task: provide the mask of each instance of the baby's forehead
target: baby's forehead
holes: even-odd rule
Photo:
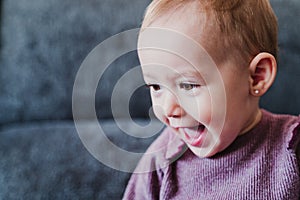
[[[197,16],[193,13],[198,13],[197,9],[188,10],[187,8],[176,9],[176,12],[166,12],[155,20],[147,27],[141,29],[138,42],[138,53],[142,64],[149,63],[160,63],[164,65],[172,65],[175,63],[184,66],[197,66],[195,63],[199,65],[199,61],[205,65],[211,61],[211,57],[206,49],[206,46],[201,44],[207,39],[202,38],[207,35],[203,33],[205,29],[201,27],[205,24],[205,16],[202,12],[202,17]],[[189,15],[189,17],[183,17],[183,15]]]
[[[148,43],[148,47],[145,43],[145,46],[141,45],[143,48],[138,49],[138,53],[143,72],[146,74],[151,75],[158,78],[162,76],[162,72],[166,72],[164,74],[172,75],[172,77],[191,77],[198,78],[210,73],[212,71],[217,70],[216,64],[214,62],[207,52],[199,45],[194,41],[189,38],[187,38],[180,34],[168,30],[154,29],[153,27],[152,33],[158,31],[162,36],[161,40],[157,43],[153,42]],[[147,34],[147,30],[145,30],[145,34]],[[161,31],[165,32],[165,36]],[[175,39],[176,42],[171,42]]]
[[[198,7],[190,3],[183,7],[168,10],[162,13],[152,20],[151,24],[147,26],[143,26],[140,33],[139,38],[138,46],[139,48],[143,46],[143,41],[164,40],[163,37],[143,34],[144,30],[151,28],[165,29],[180,33],[194,42],[196,42],[200,45],[210,53],[213,58],[218,57],[218,51],[221,47],[221,43],[215,42],[219,37],[218,32],[212,22],[209,22],[213,19],[208,20],[209,14],[203,11],[198,9]],[[179,42],[176,37],[173,41],[174,45]],[[188,51],[188,48],[185,50]]]

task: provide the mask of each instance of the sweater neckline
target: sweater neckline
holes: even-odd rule
[[[262,130],[266,130],[269,119],[271,115],[272,114],[267,111],[261,108],[262,115],[261,120],[251,129],[245,133],[239,136],[224,150],[211,157],[212,158],[217,158],[226,156],[230,156],[232,154],[239,154],[244,155],[242,154],[247,154],[252,145],[258,142],[262,143],[265,137],[267,137],[268,136],[264,135],[261,134]]]
[[[262,116],[261,117],[260,121],[254,126],[249,130],[243,134],[238,136],[236,139],[236,140],[240,138],[243,138],[243,136],[248,136],[246,137],[252,136],[257,133],[258,133],[258,130],[265,126],[268,122],[268,119],[271,114],[267,111],[263,109],[261,109]]]

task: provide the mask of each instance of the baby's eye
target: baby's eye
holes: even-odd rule
[[[198,88],[202,85],[197,84],[187,83],[180,83],[179,85],[180,89],[183,89],[188,91],[189,90],[196,89],[194,88]]]
[[[161,89],[160,85],[156,84],[147,84],[146,86],[149,88],[155,90],[153,91],[157,91]]]

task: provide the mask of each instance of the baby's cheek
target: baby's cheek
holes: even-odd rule
[[[198,121],[202,123],[209,123],[211,118],[211,103],[210,98],[206,97],[207,96],[203,96],[200,98],[195,98],[188,103],[186,107],[186,110],[188,114]]]
[[[158,119],[164,123],[166,123],[164,117],[163,113],[164,113],[163,109],[161,105],[154,102],[152,102],[152,105],[153,111],[155,115]]]
[[[198,105],[199,109],[198,116],[198,120],[202,123],[206,125],[208,125],[210,123],[211,119],[211,106],[210,102],[204,102],[200,105]]]

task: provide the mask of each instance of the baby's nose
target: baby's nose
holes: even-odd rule
[[[167,118],[178,118],[182,116],[183,111],[181,107],[179,102],[179,98],[173,93],[169,91],[165,94],[164,103],[164,108],[165,114]]]

